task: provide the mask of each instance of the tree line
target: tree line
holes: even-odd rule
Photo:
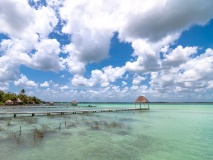
[[[6,93],[0,90],[0,105],[5,105],[5,102],[8,100],[10,100],[14,102],[15,105],[16,103],[18,100],[18,99],[21,100],[23,105],[28,104],[38,104],[42,103],[42,101],[34,96],[29,96],[25,94],[25,90],[23,89],[22,89],[19,94],[12,93],[8,92]]]

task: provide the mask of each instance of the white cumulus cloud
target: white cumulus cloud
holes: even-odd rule
[[[19,64],[16,62],[17,61],[7,56],[3,56],[1,57],[0,58],[0,83],[5,82],[12,81],[16,79],[18,74],[19,74]]]
[[[45,82],[40,84],[41,87],[49,87],[49,84],[46,80]]]
[[[73,79],[72,80],[72,84],[76,86],[94,86],[98,84],[100,84],[100,86],[104,87],[108,86],[111,82],[115,82],[118,78],[122,78],[122,77],[125,72],[125,68],[116,67],[114,68],[111,66],[107,67],[106,67],[101,70],[94,70],[92,71],[90,79],[87,79],[80,75],[75,75]]]
[[[29,88],[33,87],[37,87],[39,85],[33,81],[28,79],[25,75],[21,74],[20,77],[21,78],[16,81],[14,81],[14,85],[16,86],[29,87]]]

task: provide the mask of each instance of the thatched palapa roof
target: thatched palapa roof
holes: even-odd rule
[[[5,104],[8,105],[12,105],[13,103],[13,101],[12,100],[9,100],[5,101]]]
[[[149,103],[149,101],[145,98],[147,97],[141,96],[140,96],[136,99],[135,103]]]
[[[19,103],[23,103],[23,101],[18,98],[17,101]]]
[[[21,105],[23,104],[23,102],[19,97],[15,103]]]
[[[77,106],[78,102],[75,100],[74,100],[71,102],[72,106]]]

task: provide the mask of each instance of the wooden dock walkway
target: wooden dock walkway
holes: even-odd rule
[[[15,117],[18,115],[33,115],[31,116],[40,115],[46,115],[48,116],[54,114],[62,114],[60,115],[69,114],[76,114],[93,113],[110,112],[127,111],[144,110],[149,110],[149,108],[117,108],[101,109],[79,109],[75,108],[77,109],[67,110],[56,110],[34,111],[27,111],[22,109],[14,111],[8,110],[7,112],[6,109],[0,112],[0,114],[12,114],[14,118]]]

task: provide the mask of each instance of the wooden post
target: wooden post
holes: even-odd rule
[[[21,125],[20,127],[20,131],[19,136],[21,136]]]
[[[59,125],[59,132],[61,128],[61,122]]]
[[[36,114],[32,113],[32,117],[33,116]]]
[[[14,114],[14,117],[16,117],[16,114]]]

